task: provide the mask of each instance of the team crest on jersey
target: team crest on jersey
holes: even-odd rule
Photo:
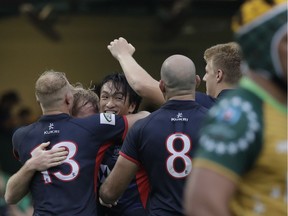
[[[100,116],[100,124],[106,124],[115,125],[115,114],[109,113],[101,113]]]
[[[218,116],[216,116],[216,117],[218,121],[223,121],[227,122],[227,123],[232,125],[237,123],[240,118],[241,112],[241,110],[237,107],[230,107],[224,110],[220,111],[219,112]]]
[[[213,151],[220,155],[224,154],[228,154],[232,155],[242,151],[245,151],[249,146],[256,138],[256,132],[260,129],[260,125],[259,120],[255,111],[252,106],[248,101],[242,100],[242,98],[236,96],[230,99],[225,99],[221,100],[219,104],[211,108],[209,115],[212,122],[206,126],[202,135],[199,141],[201,146],[202,146],[207,150],[211,152]]]

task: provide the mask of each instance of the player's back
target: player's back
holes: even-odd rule
[[[111,121],[106,118],[103,114],[81,119],[75,119],[66,114],[58,114],[60,115],[42,116],[39,121],[29,126],[18,129],[13,136],[13,142],[14,148],[19,156],[19,160],[23,163],[30,158],[35,148],[43,142],[50,141],[50,148],[65,147],[69,151],[68,156],[62,165],[55,167],[43,172],[37,172],[32,180],[30,189],[34,202],[35,215],[51,215],[66,216],[75,215],[96,216],[96,189],[98,164],[96,164],[97,154],[100,148],[107,147],[110,142],[121,141],[123,134],[126,130],[125,123],[122,117],[118,116],[110,115]]]
[[[150,215],[158,215],[173,216],[183,214],[182,207],[182,198],[183,190],[186,178],[191,171],[192,167],[192,163],[191,159],[199,138],[199,132],[202,121],[208,111],[204,107],[193,101],[184,101],[170,100],[158,110],[154,112],[148,117],[136,123],[132,130],[140,130],[140,134],[138,138],[139,142],[139,161],[142,163],[148,174],[151,187],[151,192],[147,208]]]

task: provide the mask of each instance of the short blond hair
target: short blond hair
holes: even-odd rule
[[[65,95],[72,87],[66,77],[65,73],[61,72],[56,72],[52,70],[50,70],[43,73],[42,73],[36,82],[35,87],[35,92],[37,100],[45,109],[50,108],[55,106],[63,99]]]
[[[206,62],[211,61],[215,70],[221,69],[224,73],[224,81],[231,84],[237,84],[240,79],[241,79],[242,75],[242,73],[240,69],[241,59],[242,61],[242,55],[240,46],[235,42],[228,42],[230,43],[218,44],[207,49],[204,53],[204,58]]]
[[[72,110],[71,112],[72,116],[77,116],[78,112],[79,112],[79,108],[83,106],[88,103],[91,103],[94,109],[94,112],[97,113],[99,112],[99,98],[97,94],[95,93],[93,89],[84,89],[82,84],[78,83],[77,84],[76,86],[75,86],[73,95],[74,99]]]

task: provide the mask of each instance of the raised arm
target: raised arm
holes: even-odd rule
[[[56,166],[62,164],[66,157],[68,153],[64,148],[56,148],[49,150],[45,150],[50,143],[51,142],[47,142],[39,145],[33,152],[32,157],[28,160],[26,162],[20,169],[20,170],[10,177],[7,183],[6,187],[5,196],[5,200],[7,204],[15,204],[23,198],[29,191],[29,186],[32,179],[36,171],[43,171],[48,169],[48,168]]]
[[[124,73],[129,84],[136,93],[143,98],[147,99],[150,102],[156,105],[161,105],[165,102],[162,94],[159,88],[159,82],[153,78],[150,74],[141,67],[132,56],[135,51],[135,48],[123,38],[121,37],[113,41],[107,46],[113,56],[120,64]]]

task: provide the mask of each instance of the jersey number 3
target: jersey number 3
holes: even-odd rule
[[[57,178],[60,180],[65,181],[70,181],[77,177],[77,176],[79,173],[79,167],[78,163],[74,160],[73,161],[73,157],[75,154],[77,149],[75,144],[71,142],[66,142],[68,141],[64,142],[60,142],[56,144],[52,147],[52,149],[54,148],[65,147],[68,151],[69,152],[66,159],[64,160],[63,164],[68,164],[70,167],[70,172],[66,174],[64,174],[59,171],[51,173],[48,173],[48,171],[43,171],[41,172],[43,176],[45,183],[50,183],[52,182],[51,177],[50,175],[52,174]],[[33,151],[31,153],[33,156]]]

